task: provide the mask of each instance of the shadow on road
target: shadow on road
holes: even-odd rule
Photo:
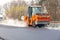
[[[0,37],[0,40],[6,40],[4,38]]]

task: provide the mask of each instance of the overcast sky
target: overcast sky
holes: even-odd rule
[[[2,6],[6,3],[13,1],[13,0],[0,0],[0,5]],[[27,2],[31,2],[31,0],[24,0]],[[16,1],[18,0],[15,0]]]
[[[5,3],[13,1],[14,0],[0,0],[0,4],[2,7]]]

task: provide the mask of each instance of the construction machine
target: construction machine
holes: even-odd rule
[[[28,16],[24,16],[24,21],[28,24],[28,26],[37,27],[38,26],[38,27],[42,27],[48,25],[50,23],[50,15],[47,12],[45,13],[43,10],[44,10],[41,6],[30,6],[28,7]],[[43,10],[42,10],[43,9]]]

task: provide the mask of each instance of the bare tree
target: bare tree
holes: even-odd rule
[[[25,2],[26,1],[16,1],[18,2],[14,1],[9,4],[11,5],[7,4],[5,6],[5,13],[7,13],[7,16],[15,19],[20,19],[20,17],[27,14],[27,6]],[[8,7],[6,6],[9,5]]]

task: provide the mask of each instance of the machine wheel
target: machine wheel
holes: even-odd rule
[[[30,27],[32,27],[32,25],[27,25]]]
[[[36,25],[40,28],[45,26],[45,24],[38,24]]]
[[[50,24],[49,22],[48,25]]]

